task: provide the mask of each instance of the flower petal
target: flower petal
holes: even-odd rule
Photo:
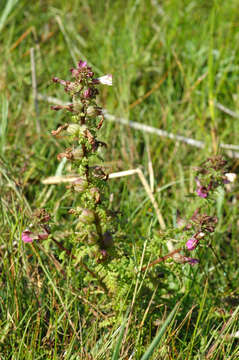
[[[33,235],[33,233],[27,229],[23,231],[22,236],[22,241],[25,243],[29,243],[33,242],[33,238],[29,235]]]
[[[189,239],[186,244],[188,250],[190,251],[194,250],[197,246],[199,241],[197,238],[193,237]]]
[[[200,187],[196,189],[196,192],[199,197],[203,198],[207,198],[208,194],[207,190],[205,188],[201,187]]]
[[[231,183],[233,183],[235,180],[237,176],[235,173],[225,173],[226,180]]]
[[[106,75],[95,79],[93,80],[97,83],[100,83],[105,85],[112,86],[112,74],[108,74]]]

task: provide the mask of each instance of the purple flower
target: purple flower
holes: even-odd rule
[[[208,194],[207,190],[205,189],[207,188],[200,186],[202,187],[197,188],[196,191],[197,195],[202,198],[207,198]]]
[[[22,234],[22,240],[24,243],[28,243],[33,242],[33,238],[31,237],[33,234],[32,232],[27,229],[23,231]]]
[[[184,256],[184,261],[190,264],[190,265],[194,266],[194,265],[199,263],[199,260],[195,258],[185,257]]]
[[[85,61],[80,60],[77,66],[78,69],[81,69],[87,66],[87,62]]]
[[[209,189],[210,190],[209,186],[208,188],[205,188],[205,187],[201,185],[201,183],[198,178],[197,176],[195,179],[197,187],[196,191],[197,195],[201,197],[202,198],[207,198],[208,194]]]
[[[66,92],[73,91],[74,91],[76,86],[75,83],[67,80],[63,80],[58,78],[59,77],[54,77],[53,76],[52,81],[56,83],[60,83],[61,85],[65,86],[65,90]],[[73,77],[74,76],[78,76],[79,71],[75,69],[71,69]],[[74,71],[75,71],[77,72],[73,74]]]
[[[52,81],[56,83],[60,83],[61,85],[65,86],[70,82],[65,80],[59,79],[58,77],[54,77],[53,76]]]
[[[199,238],[198,240],[196,237],[192,237],[187,241],[186,245],[189,251],[190,251],[194,250],[197,246],[199,242]]]
[[[92,96],[92,92],[91,88],[88,88],[88,89],[84,91],[83,96],[84,94],[84,98],[86,98],[86,99],[91,97]]]
[[[71,68],[73,69],[70,69],[71,72],[73,77],[75,77],[77,79],[81,78],[80,75],[84,75],[82,76],[85,77],[91,78],[95,75],[94,74],[92,71],[91,67],[87,66],[87,62],[85,61],[80,60],[77,66],[77,69]]]

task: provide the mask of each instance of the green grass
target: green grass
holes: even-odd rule
[[[60,0],[28,2],[28,0],[0,2],[0,90],[0,158],[1,224],[0,250],[0,358],[5,359],[148,359],[149,349],[153,349],[150,359],[239,359],[238,339],[233,336],[238,330],[239,293],[238,286],[238,182],[234,186],[231,193],[219,194],[217,204],[219,220],[214,239],[214,247],[223,264],[223,269],[206,246],[198,252],[201,262],[197,267],[169,263],[157,266],[144,277],[135,276],[127,297],[121,300],[114,293],[109,300],[97,286],[89,280],[80,265],[73,271],[69,265],[70,259],[60,260],[58,248],[50,242],[44,246],[34,243],[30,245],[21,243],[21,233],[30,223],[33,210],[44,206],[51,214],[53,221],[52,230],[61,241],[65,240],[73,228],[66,211],[75,199],[66,194],[64,185],[43,185],[41,180],[56,173],[59,164],[55,156],[65,147],[51,136],[50,131],[63,121],[65,114],[50,111],[50,104],[39,101],[37,115],[34,106],[31,73],[30,48],[34,47],[38,93],[68,101],[65,91],[51,84],[51,77],[69,78],[69,70],[79,58],[87,59],[98,76],[112,72],[115,86],[101,89],[101,102],[109,113],[171,132],[204,141],[207,145],[203,150],[153,135],[145,134],[116,123],[106,122],[101,132],[102,140],[108,143],[108,150],[104,156],[111,172],[141,167],[149,181],[147,143],[151,154],[156,191],[155,196],[168,229],[174,227],[177,213],[183,218],[192,215],[195,206],[187,195],[193,191],[194,183],[192,169],[211,155],[217,141],[238,145],[239,121],[221,111],[214,104],[218,102],[239,114],[238,77],[239,64],[238,47],[238,2],[177,0],[157,1],[81,0]],[[128,253],[137,268],[145,252],[145,263],[167,253],[166,246],[162,245],[159,254],[151,253],[152,245],[158,241],[160,229],[154,209],[139,179],[134,176],[109,181],[109,190],[114,196],[111,209],[122,213],[122,237],[128,245]],[[228,162],[234,172],[239,172],[239,161],[229,157]],[[163,82],[148,97],[141,98],[161,81]],[[114,300],[119,302],[117,311],[110,306]],[[36,123],[40,123],[40,134],[37,130]],[[131,314],[125,316],[129,305]],[[180,306],[173,308],[180,300]]]

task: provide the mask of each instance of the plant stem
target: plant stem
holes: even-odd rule
[[[164,256],[157,259],[148,265],[143,267],[141,270],[141,271],[145,271],[146,269],[163,261],[164,261],[170,257],[171,257],[177,253],[179,253],[182,249],[183,248],[178,248]]]
[[[227,273],[225,268],[219,257],[215,251],[211,244],[208,245],[209,247],[212,251],[218,262],[223,270],[226,277],[229,285],[230,285],[230,287],[232,286],[232,282],[228,275],[228,273]]]

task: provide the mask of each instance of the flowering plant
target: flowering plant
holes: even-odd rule
[[[197,195],[205,201],[205,206],[211,200],[213,200],[213,197],[218,187],[223,186],[230,183],[235,181],[236,174],[227,172],[227,164],[225,160],[220,156],[213,156],[215,157],[208,158],[200,167],[196,168],[196,175],[195,179],[196,185],[196,191]],[[217,218],[214,213],[212,217],[206,213],[202,213],[201,208],[197,208],[190,220],[188,224],[185,226],[184,230],[193,232],[193,235],[187,240],[186,245],[187,250],[191,251],[197,248],[201,240],[206,238],[215,232],[215,229],[218,222],[218,218]],[[210,242],[208,246],[211,246]]]
[[[57,155],[58,160],[67,159],[76,174],[75,179],[68,187],[69,191],[75,193],[74,206],[68,212],[74,216],[74,226],[73,235],[68,240],[71,250],[67,249],[51,236],[48,223],[50,219],[49,215],[43,210],[36,216],[35,229],[25,229],[22,234],[22,240],[27,243],[36,240],[44,240],[50,237],[62,251],[60,258],[64,260],[65,254],[70,254],[74,264],[81,263],[91,276],[97,279],[104,290],[114,292],[121,296],[127,294],[131,282],[135,275],[135,264],[131,256],[128,256],[129,248],[126,241],[118,246],[113,246],[113,239],[114,227],[112,213],[109,212],[104,196],[104,192],[108,175],[103,167],[97,163],[102,159],[100,150],[107,147],[105,142],[98,140],[97,135],[103,124],[104,118],[102,109],[95,100],[98,94],[98,84],[112,85],[112,75],[106,75],[102,77],[96,78],[91,68],[86,62],[80,61],[76,68],[71,69],[73,81],[65,80],[54,77],[52,82],[61,84],[72,99],[71,103],[64,105],[51,106],[54,111],[63,110],[71,114],[71,120],[62,124],[50,133],[57,138],[64,137],[67,143],[67,147]],[[144,271],[153,265],[171,258],[179,263],[194,265],[199,264],[199,259],[187,256],[188,251],[193,251],[206,239],[214,233],[218,220],[212,211],[208,214],[208,205],[212,200],[217,188],[235,180],[235,174],[227,172],[226,161],[219,156],[208,158],[201,166],[196,169],[196,193],[203,203],[194,213],[186,225],[177,231],[183,234],[183,246],[156,260],[146,266],[139,268]],[[177,230],[175,228],[160,234],[162,245],[165,236],[166,241],[173,237]],[[158,252],[159,243],[157,238],[155,243],[151,241],[147,250],[152,253]],[[94,265],[94,272],[89,268],[88,264]]]
[[[104,119],[102,108],[97,105],[96,98],[98,91],[97,87],[99,84],[112,85],[112,75],[95,78],[92,69],[88,66],[86,62],[80,61],[76,68],[71,69],[72,76],[75,81],[67,81],[54,77],[53,82],[58,83],[64,86],[66,91],[72,98],[72,103],[66,106],[52,106],[52,110],[67,110],[72,114],[71,121],[60,126],[55,130],[51,131],[53,136],[58,136],[63,133],[67,135],[70,146],[66,148],[64,152],[58,154],[58,160],[65,158],[72,163],[72,167],[76,170],[78,177],[69,188],[76,193],[79,206],[70,209],[69,213],[74,215],[77,219],[76,229],[77,234],[81,241],[86,241],[89,245],[93,245],[95,251],[97,247],[102,261],[107,255],[107,248],[111,246],[112,242],[110,223],[110,215],[107,211],[102,194],[102,190],[108,177],[103,167],[92,163],[92,158],[99,160],[100,156],[97,154],[101,148],[107,146],[105,143],[97,139],[97,133],[102,126]]]

